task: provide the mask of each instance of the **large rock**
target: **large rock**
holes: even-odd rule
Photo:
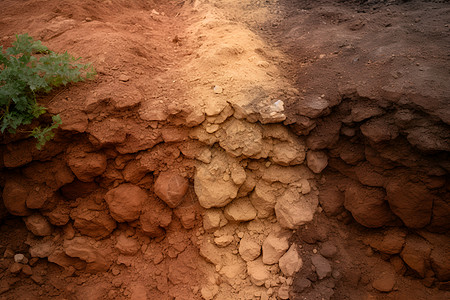
[[[221,209],[207,209],[203,214],[203,228],[207,231],[212,231],[220,227],[225,226],[228,222],[228,221],[225,217]]]
[[[75,150],[68,153],[67,162],[69,166],[72,171],[80,181],[86,182],[90,182],[94,180],[94,178],[102,174],[106,170],[107,164],[107,160],[106,155],[99,153],[90,153],[82,151]]]
[[[378,143],[395,139],[399,133],[398,129],[390,120],[387,116],[386,117],[376,118],[371,119],[365,122],[360,128],[361,132],[371,141],[375,143]]]
[[[156,195],[166,203],[169,207],[174,208],[178,206],[181,202],[189,187],[189,183],[187,179],[172,171],[166,172],[161,172],[156,181],[154,187]]]
[[[148,199],[147,193],[143,190],[137,186],[132,184],[123,184],[109,191],[105,196],[105,201],[107,202],[111,215],[116,221],[121,222],[131,222],[139,218],[144,202]]]
[[[407,177],[405,178],[397,178],[390,180],[386,187],[387,197],[391,210],[404,222],[407,227],[414,228],[421,228],[429,224],[431,217],[433,205],[433,201],[435,197],[425,186],[425,185],[419,182],[410,182]]]
[[[288,277],[292,277],[295,273],[299,271],[303,264],[303,262],[297,251],[297,246],[296,244],[292,244],[288,251],[280,258],[279,263],[280,270],[282,271],[284,275]]]
[[[320,173],[325,169],[328,164],[328,158],[325,152],[321,151],[308,151],[307,156],[307,164],[310,169],[315,173]]]
[[[272,152],[270,154],[271,159],[274,163],[285,166],[301,164],[304,160],[306,155],[305,151],[306,147],[304,142],[299,139],[297,140],[293,140],[285,142],[275,143],[273,146]]]
[[[397,254],[401,252],[405,243],[406,234],[407,234],[406,230],[395,227],[387,230],[382,234],[373,234],[366,236],[365,243],[369,244],[373,248],[381,252],[388,254]]]
[[[44,239],[32,244],[29,250],[31,257],[44,258],[49,257],[54,251],[56,247],[53,241],[52,240]]]
[[[51,225],[47,220],[45,217],[40,214],[37,213],[30,216],[24,218],[25,223],[27,227],[34,235],[39,236],[47,236],[52,234],[53,229]]]
[[[28,190],[23,185],[18,182],[14,180],[7,180],[4,186],[2,195],[4,204],[9,213],[18,216],[26,216],[31,214],[33,212],[26,206],[26,201],[28,197]]]
[[[289,231],[281,230],[270,233],[264,241],[262,247],[263,254],[262,259],[263,263],[271,265],[272,264],[278,263],[279,260],[283,255],[289,248],[289,239],[292,234]]]
[[[377,276],[377,277],[372,283],[373,288],[381,292],[389,292],[393,289],[396,282],[396,278],[395,271],[393,270],[389,270],[383,272]]]
[[[256,218],[257,212],[248,198],[239,198],[234,200],[229,204],[225,207],[224,212],[226,218],[231,221],[243,222],[252,220]]]
[[[64,251],[60,250],[56,250],[49,256],[48,257],[48,261],[56,264],[66,269],[74,268],[77,270],[81,270],[85,268],[86,266],[86,262],[78,258],[68,256]]]
[[[308,136],[306,141],[307,145],[310,149],[315,150],[324,149],[333,145],[337,142],[339,138],[340,130],[342,123],[334,116],[332,115],[317,121],[317,125],[311,132]]]
[[[250,261],[254,260],[260,256],[261,252],[261,245],[255,241],[250,237],[250,236],[246,235],[240,240],[239,247],[239,253],[242,259],[246,261]]]
[[[347,187],[345,194],[345,200],[344,204],[346,209],[350,211],[357,222],[364,226],[372,228],[381,227],[386,225],[394,219],[394,217],[385,199],[385,192],[381,189],[364,187],[363,185],[353,184]]]
[[[432,248],[430,244],[425,240],[417,236],[413,235],[408,235],[406,239],[405,245],[400,255],[405,263],[421,277],[424,278],[426,274],[430,267],[430,256]]]
[[[205,208],[218,207],[222,207],[226,205],[236,198],[239,187],[232,179],[230,168],[232,165],[237,166],[238,162],[236,159],[229,157],[226,153],[215,151],[210,164],[206,164],[200,163],[197,167],[194,179],[194,186],[200,205]]]
[[[109,235],[116,227],[116,222],[109,214],[109,213],[96,205],[91,204],[88,202],[82,202],[79,206],[71,211],[70,216],[74,221],[73,225],[81,234],[96,238],[103,238]]]
[[[340,191],[336,185],[332,185],[328,183],[321,187],[319,195],[319,200],[320,204],[324,211],[327,216],[335,216],[341,213],[344,209],[344,202],[345,200],[344,193]]]
[[[285,228],[294,229],[298,228],[299,226],[311,221],[318,205],[318,198],[315,193],[311,193],[307,195],[303,195],[298,192],[296,188],[288,188],[285,192],[278,200],[275,206],[275,211],[279,224]]]

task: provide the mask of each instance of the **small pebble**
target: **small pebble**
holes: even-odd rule
[[[220,94],[223,92],[223,88],[220,86],[214,86],[213,91],[215,92],[213,93]]]

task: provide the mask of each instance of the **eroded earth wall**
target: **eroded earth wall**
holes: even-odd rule
[[[78,19],[78,14],[84,18],[86,11],[76,9],[71,18],[53,19],[51,29],[34,34],[55,43],[56,47],[69,44],[68,32],[77,39],[72,51],[88,52],[99,72],[97,82],[58,91],[47,104],[50,112],[61,114],[63,124],[55,139],[41,151],[35,150],[34,141],[21,134],[3,137],[0,152],[2,156],[2,198],[7,214],[22,217],[30,233],[26,242],[30,259],[45,259],[62,267],[67,276],[89,273],[116,276],[112,283],[120,292],[111,291],[108,297],[198,299],[288,299],[296,274],[307,259],[318,281],[341,276],[332,272],[330,262],[336,251],[333,245],[323,246],[324,250],[307,258],[300,256],[302,244],[295,242],[294,234],[308,226],[316,214],[334,217],[347,223],[353,220],[367,228],[381,228],[367,235],[366,243],[384,255],[398,257],[391,264],[411,270],[414,275],[436,285],[450,281],[449,254],[444,234],[449,230],[449,110],[441,105],[431,106],[429,95],[407,94],[386,87],[378,93],[366,91],[354,85],[341,86],[332,97],[328,94],[309,94],[283,76],[280,62],[288,59],[254,33],[245,22],[261,24],[268,21],[269,7],[244,1],[196,1],[179,6],[173,11],[166,7],[139,3],[127,8],[139,21],[131,24],[115,15],[115,25],[100,19]],[[96,36],[82,36],[82,29],[103,31],[109,46],[100,49],[94,44]],[[131,268],[136,275],[127,275],[133,283],[127,290],[117,278]],[[436,103],[448,103],[448,95],[436,95]],[[69,290],[80,298],[93,290]],[[15,273],[25,272],[22,261],[15,264]],[[391,291],[383,283],[374,288],[383,292]],[[112,9],[105,4],[97,8],[107,13]],[[97,288],[107,293],[108,286]]]

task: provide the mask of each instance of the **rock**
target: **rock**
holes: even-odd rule
[[[207,241],[203,241],[200,245],[199,250],[199,254],[207,261],[215,265],[218,265],[223,263],[221,258],[220,249],[216,246]]]
[[[256,218],[257,212],[248,198],[239,198],[234,200],[224,208],[224,214],[227,219],[231,221],[244,222],[252,220]]]
[[[272,164],[267,168],[265,169],[262,175],[262,179],[268,183],[280,182],[284,184],[289,184],[297,182],[301,180],[310,179],[314,178],[314,174],[307,167],[303,165],[289,167],[285,167],[274,164]]]
[[[396,282],[395,273],[392,269],[391,271],[387,271],[383,272],[377,276],[377,277],[372,283],[373,288],[381,292],[391,292]]]
[[[302,195],[294,188],[289,188],[278,200],[275,206],[275,212],[279,223],[282,227],[291,229],[295,229],[304,224],[312,220],[315,212],[318,205],[318,197],[313,193],[306,195]]]
[[[155,183],[154,190],[155,194],[166,203],[169,207],[174,208],[178,206],[181,202],[189,187],[189,183],[187,179],[172,171],[167,172],[161,172],[157,179]]]
[[[134,285],[133,285],[131,289],[131,293],[130,300],[144,300],[148,299],[148,297],[146,289],[144,285],[139,283]]]
[[[279,230],[281,231],[270,233],[264,241],[262,247],[263,256],[262,257],[262,261],[266,264],[271,265],[279,262],[279,260],[288,249],[289,247],[289,243],[288,241],[291,235],[290,231]]]
[[[279,265],[280,269],[286,277],[290,277],[294,276],[294,274],[300,270],[303,264],[303,262],[299,255],[297,251],[297,246],[296,244],[292,244],[288,251],[279,259]]]
[[[116,222],[109,214],[109,213],[94,203],[91,203],[84,201],[76,208],[71,211],[70,216],[74,221],[73,225],[81,234],[96,238],[103,238],[108,236],[116,227]]]
[[[134,255],[140,250],[140,246],[139,242],[135,239],[127,237],[125,234],[121,234],[117,236],[116,241],[115,247],[121,254],[128,255]]]
[[[73,269],[80,270],[84,269],[86,266],[86,262],[78,258],[67,256],[64,251],[60,250],[56,250],[49,256],[48,257],[48,261],[52,263],[54,263],[66,269],[67,270]]]
[[[204,300],[212,300],[219,292],[219,286],[215,285],[210,285],[206,287],[203,287],[200,292],[201,292],[201,295]]]
[[[109,268],[110,264],[102,254],[95,248],[90,243],[88,238],[82,237],[76,237],[71,240],[64,240],[63,247],[64,251],[68,256],[73,257],[79,258],[87,263],[86,271],[94,273],[99,272],[106,272]]]
[[[339,121],[337,116],[331,115],[316,121],[316,127],[311,131],[306,140],[307,146],[312,150],[318,150],[327,148],[333,145],[337,142],[339,138],[340,130],[342,123]]]
[[[313,119],[317,118],[321,116],[325,113],[329,111],[328,108],[330,106],[327,100],[322,97],[318,95],[308,95],[308,97],[296,102],[296,109],[299,114]]]
[[[277,199],[276,197],[278,193],[276,189],[266,182],[262,180],[259,180],[255,187],[254,192],[250,195],[250,199],[253,206],[257,210],[257,214],[258,218],[266,218],[272,215],[274,211],[274,209]]]
[[[81,181],[86,182],[90,182],[94,180],[94,178],[102,174],[106,170],[107,164],[107,160],[106,155],[98,153],[88,153],[83,151],[75,150],[69,152],[67,156],[67,162],[70,168],[77,178]]]
[[[165,232],[163,228],[167,228],[172,221],[172,210],[168,207],[161,201],[157,198],[149,197],[145,204],[146,204],[140,217],[139,222],[141,228],[144,233],[150,237],[159,237],[164,236]]]
[[[317,275],[320,280],[331,275],[332,270],[330,262],[325,258],[319,254],[315,254],[311,256],[311,261],[314,266],[316,270]]]
[[[50,240],[42,240],[37,243],[31,246],[29,250],[31,257],[44,258],[49,257],[53,252],[55,248],[55,247],[54,243]]]
[[[240,240],[239,247],[239,253],[242,259],[248,262],[254,260],[260,256],[261,252],[261,245],[252,239],[247,235],[246,235]]]
[[[57,206],[53,209],[49,211],[44,211],[42,212],[44,216],[48,219],[51,224],[57,226],[62,226],[66,225],[69,221],[70,217],[70,208],[67,202],[65,201],[58,201]]]
[[[394,178],[389,181],[386,187],[387,198],[391,209],[405,224],[407,227],[414,228],[421,228],[429,224],[431,218],[433,203],[435,197],[421,182],[412,182],[405,178]]]
[[[302,140],[297,139],[287,142],[283,142],[274,144],[273,149],[270,155],[271,160],[275,163],[284,166],[295,165],[303,163],[306,155],[306,148],[305,144]]]
[[[224,215],[220,209],[207,209],[203,214],[203,228],[207,231],[212,231],[227,224],[228,222]]]
[[[389,254],[396,254],[400,253],[405,243],[406,234],[406,230],[399,228],[391,228],[386,230],[382,236],[378,234],[370,235],[366,238],[365,242],[377,250],[384,253]]]
[[[450,244],[447,242],[446,244],[435,246],[432,251],[430,258],[431,260],[431,264],[432,268],[435,273],[438,280],[443,282],[446,281],[450,281]]]
[[[20,273],[22,269],[23,265],[19,263],[15,262],[9,267],[9,271],[14,274]]]
[[[315,173],[320,173],[325,169],[328,164],[328,158],[325,152],[321,151],[308,151],[307,154],[307,164],[310,169]]]
[[[369,105],[371,104],[357,101],[351,108],[351,117],[353,122],[360,122],[373,117],[381,115],[384,113],[384,110],[379,107],[375,104]]]
[[[47,236],[52,234],[53,229],[50,223],[48,222],[46,218],[39,214],[34,214],[32,215],[24,218],[25,223],[27,227],[34,235],[39,236]]]
[[[256,158],[263,148],[263,141],[262,128],[260,124],[247,122],[233,118],[223,124],[223,129],[220,134],[219,141],[220,146],[232,155],[236,157],[241,156],[252,157]]]
[[[105,201],[107,202],[111,215],[116,221],[121,222],[131,222],[139,218],[144,202],[148,199],[147,193],[136,185],[126,183],[119,186],[107,192],[105,196]]]
[[[337,186],[333,185],[327,183],[326,185],[320,188],[319,198],[319,202],[324,211],[327,216],[335,216],[341,213],[344,209],[344,202],[345,200],[344,193],[341,192]]]
[[[418,236],[412,235],[408,235],[406,239],[405,245],[400,255],[404,262],[421,277],[424,278],[430,266],[429,260],[430,260],[431,249],[431,245],[426,241]]]
[[[214,239],[215,244],[220,247],[225,247],[232,243],[234,241],[234,237],[230,235],[225,235],[215,238]]]
[[[22,272],[25,276],[29,276],[33,275],[33,273],[32,268],[28,265],[24,265],[22,268],[21,272],[22,270]]]
[[[17,263],[27,264],[28,262],[28,258],[27,258],[22,254],[19,253],[14,255],[14,261]]]
[[[2,196],[4,204],[9,213],[18,216],[28,216],[33,212],[26,206],[26,201],[28,197],[28,190],[20,183],[13,180],[7,180],[5,183]]]
[[[360,127],[361,132],[371,141],[375,143],[378,143],[395,139],[399,135],[398,129],[395,125],[391,123],[387,116],[384,116],[380,118],[374,118],[367,121]]]
[[[270,273],[268,270],[267,266],[263,263],[261,259],[251,261],[247,262],[247,272],[249,276],[252,283],[258,286],[262,286],[265,282],[267,280],[270,278]]]
[[[337,253],[337,247],[330,241],[326,241],[321,245],[320,254],[326,258],[333,258]]]
[[[3,281],[0,282],[0,295],[8,291],[9,289],[10,291],[10,287],[9,283],[3,280]]]
[[[200,204],[203,207],[208,209],[212,207],[222,207],[226,205],[236,198],[239,187],[232,180],[229,173],[229,169],[230,165],[238,164],[236,160],[221,152],[215,150],[211,163],[207,164],[200,163],[197,168],[194,178],[194,188]]]
[[[395,272],[400,275],[403,276],[406,271],[406,267],[402,259],[398,256],[391,256],[390,261],[390,262],[393,267]]]
[[[281,299],[289,299],[289,286],[285,284],[283,284],[278,290],[278,298]]]
[[[382,227],[395,219],[385,199],[385,194],[382,189],[366,187],[358,184],[353,184],[348,186],[347,187],[345,193],[345,200],[344,204],[346,209],[350,211],[357,222],[364,226],[372,228]]]

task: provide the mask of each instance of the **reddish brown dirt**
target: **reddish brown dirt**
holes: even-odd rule
[[[202,123],[201,119],[186,127],[193,108],[185,103],[198,102],[189,85],[214,73],[214,69],[232,59],[236,53],[227,53],[215,64],[200,66],[195,74],[186,74],[186,66],[204,57],[191,55],[195,49],[201,47],[204,36],[189,40],[188,26],[199,20],[195,13],[203,1],[124,1],[1,1],[0,38],[5,48],[11,44],[16,33],[27,32],[54,51],[66,51],[95,65],[98,75],[94,81],[67,86],[39,99],[51,112],[62,116],[62,129],[43,152],[35,151],[33,141],[25,139],[26,133],[1,136],[0,185],[4,189],[13,181],[18,195],[37,195],[16,209],[18,216],[28,216],[31,208],[38,208],[57,227],[50,236],[39,238],[27,230],[21,217],[13,216],[0,207],[0,253],[6,253],[0,260],[0,299],[202,299],[200,289],[207,280],[203,271],[211,267],[199,256],[198,237],[203,234],[202,219],[203,210],[197,202],[191,180],[181,205],[172,210],[155,195],[153,185],[161,172],[172,171],[192,180],[195,167],[194,156],[205,147],[188,139],[188,127]],[[447,233],[449,228],[448,213],[449,112],[448,59],[443,52],[450,46],[448,1],[282,1],[247,1],[237,4],[232,1],[213,1],[216,7],[229,7],[227,17],[238,24],[246,24],[270,44],[270,50],[283,51],[284,57],[261,52],[282,69],[279,76],[301,91],[301,98],[320,97],[326,99],[328,105],[306,117],[297,97],[282,96],[286,104],[287,125],[299,136],[313,134],[308,146],[326,143],[314,150],[325,151],[330,158],[328,168],[315,178],[319,181],[321,207],[313,221],[295,232],[290,241],[299,244],[303,267],[293,280],[290,299],[448,299],[448,281],[448,261],[441,264],[447,267],[440,280],[430,265],[430,252],[449,255],[446,238],[429,232]],[[398,103],[381,106],[389,119],[395,109],[407,107],[421,116],[413,127],[402,128],[398,138],[377,143],[361,135],[343,137],[336,124],[359,130],[360,123],[349,125],[342,120],[355,102],[360,102],[371,117],[378,114],[372,100]],[[67,242],[82,235],[93,237],[89,244],[109,261],[104,265],[63,255],[56,265],[45,258],[31,260],[28,249],[40,241]],[[138,186],[148,194],[140,220],[116,223],[105,208],[109,203],[107,192],[125,182]],[[418,217],[392,213],[383,195],[401,185],[404,177],[415,194],[433,194],[434,206]],[[420,252],[423,244],[433,245],[424,259],[424,275],[405,265],[399,253],[405,243],[405,235],[411,239],[406,241]],[[320,280],[311,258],[331,245],[338,252],[327,256],[334,273]],[[12,272],[14,253],[24,253],[30,260],[32,276],[25,271]],[[380,245],[380,237],[387,235],[391,227],[402,228],[392,236],[403,237],[400,249],[391,250],[397,242]],[[382,194],[382,209],[376,211],[358,207],[360,197],[378,199]],[[223,299],[262,299],[261,294],[246,294],[244,283],[240,292],[220,294]],[[387,292],[379,292],[373,285],[381,280],[395,283]],[[432,127],[427,139],[417,139],[416,128]],[[115,243],[124,237],[128,244],[117,253]],[[256,8],[270,11],[270,17],[262,17]],[[244,81],[234,84],[247,93]],[[222,279],[215,278],[215,286],[222,286]],[[249,79],[259,80],[258,75],[248,74]],[[128,217],[132,211],[118,211]],[[338,145],[332,138],[341,135]],[[220,34],[210,36],[220,42]],[[214,86],[214,79],[203,84]],[[387,125],[377,137],[385,135]],[[368,156],[370,149],[379,155]],[[393,155],[404,150],[405,156]],[[56,198],[43,203],[38,200]],[[218,25],[206,24],[207,29]]]

